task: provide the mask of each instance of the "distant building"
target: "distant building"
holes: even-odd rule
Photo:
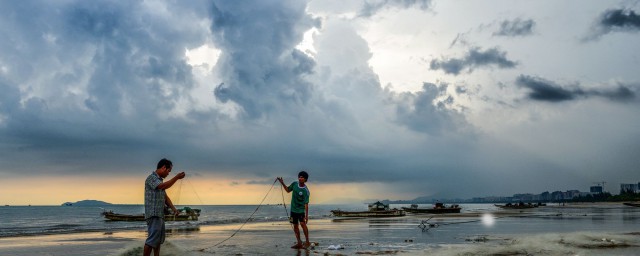
[[[559,191],[555,191],[549,194],[547,194],[550,198],[551,201],[568,200],[578,197],[583,197],[589,194],[590,193],[585,192],[581,192],[578,190],[568,190],[565,192]]]
[[[590,189],[590,193],[593,194],[602,194],[603,192],[603,187],[599,185],[595,186],[591,186]]]
[[[550,192],[546,191],[539,194],[523,193],[515,194],[511,197],[490,196],[488,197],[475,197],[466,201],[466,202],[477,203],[503,203],[534,202],[555,202],[571,200],[577,198],[586,198],[589,196],[599,195],[605,193],[604,188],[603,183],[590,187],[590,192],[582,192],[578,190],[556,191]],[[632,191],[635,193],[640,193],[640,182],[637,184],[621,184],[621,191]]]
[[[564,193],[564,198],[567,199],[572,199],[576,197],[578,197],[582,195],[580,191],[578,190],[569,190]]]
[[[640,182],[637,184],[620,184],[620,191],[621,193],[626,192],[640,193]]]
[[[540,194],[541,201],[550,201],[552,200],[551,195],[548,191],[546,191]]]
[[[556,201],[566,199],[564,198],[563,197],[563,193],[560,191],[555,191],[551,193],[551,199],[552,201]]]

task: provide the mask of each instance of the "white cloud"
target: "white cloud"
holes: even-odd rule
[[[213,69],[217,62],[219,57],[220,57],[221,51],[207,44],[203,45],[193,49],[186,49],[185,55],[187,58],[187,62],[188,64],[197,68],[201,68],[209,72]]]
[[[313,27],[315,28],[312,28],[306,32],[305,31],[303,39],[295,48],[306,54],[313,59],[317,52],[313,46],[314,42],[314,37],[319,33],[317,28]]]

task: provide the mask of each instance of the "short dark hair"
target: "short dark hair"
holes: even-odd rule
[[[173,165],[171,161],[165,158],[164,158],[160,160],[157,165],[157,169],[161,169],[162,167],[171,168]]]
[[[305,181],[307,181],[309,176],[307,172],[305,171],[300,171],[298,175],[299,178],[301,176],[305,178]]]

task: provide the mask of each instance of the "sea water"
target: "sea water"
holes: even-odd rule
[[[81,206],[0,206],[0,237],[82,232],[95,231],[140,230],[146,230],[146,222],[109,221],[102,216],[102,212],[107,211],[124,214],[144,214],[144,205],[110,205],[101,207]],[[196,226],[217,225],[250,222],[258,222],[281,221],[287,220],[289,208],[285,209],[284,205],[189,205],[188,207],[202,210],[198,221],[185,221],[167,222],[167,228],[188,228]],[[321,219],[330,217],[330,210],[339,208],[346,209],[366,209],[366,205],[354,205],[339,206],[333,205],[311,205],[309,214],[311,219]],[[177,208],[183,207],[178,204]]]
[[[528,234],[562,232],[592,231],[597,232],[627,232],[640,231],[640,208],[614,204],[574,207],[553,206],[522,210],[502,210],[490,204],[461,204],[462,213],[481,213],[477,215],[455,217],[446,217],[435,215],[410,215],[396,218],[342,220],[346,227],[351,222],[366,222],[367,232],[378,233],[381,239],[389,235],[405,237],[415,237],[417,233],[421,237],[432,237],[432,242],[445,242],[475,235],[500,234]],[[108,232],[123,230],[146,230],[146,222],[109,221],[100,214],[105,210],[125,214],[140,214],[144,212],[144,205],[111,205],[106,207],[68,206],[0,206],[0,237],[83,232],[93,231]],[[192,205],[188,207],[201,209],[201,214],[198,221],[189,221],[167,222],[167,228],[188,230],[196,227],[251,222],[269,222],[286,221],[289,209],[281,205]],[[367,204],[355,204],[353,205],[310,205],[309,213],[311,221],[315,219],[332,219],[330,211],[336,209],[358,211],[367,210]],[[430,228],[425,229],[418,226],[422,224],[437,224]],[[409,205],[391,205],[392,208],[398,208]]]
[[[441,215],[408,215],[403,217],[343,219],[335,218],[330,215],[330,210],[336,209],[360,211],[368,209],[366,204],[342,205],[312,205],[310,207],[310,229],[313,241],[321,242],[315,251],[341,254],[370,253],[374,254],[392,252],[401,255],[427,254],[432,255],[597,255],[637,255],[635,251],[640,245],[640,209],[619,204],[579,204],[563,206],[557,205],[521,210],[504,210],[489,204],[461,204],[463,214]],[[290,232],[283,232],[291,228],[286,221],[287,215],[283,205],[245,205],[233,206],[207,205],[189,206],[203,210],[199,220],[186,222],[167,222],[167,228],[173,234],[169,240],[187,255],[205,255],[209,253],[255,255],[279,255],[289,253],[293,237]],[[113,205],[106,207],[46,206],[0,207],[0,240],[18,236],[87,232],[91,231],[104,232],[105,236],[99,239],[117,239],[120,230],[145,231],[145,222],[130,222],[108,221],[100,214],[105,210],[129,214],[141,214],[145,208],[141,205]],[[231,236],[245,221],[262,224],[247,226],[233,239],[218,247],[209,247]],[[73,247],[78,251],[75,255],[82,255],[97,248],[92,246],[86,251]],[[344,249],[334,252],[327,248],[331,245],[342,245]],[[140,250],[139,241],[131,241],[132,251]],[[209,248],[207,252],[194,251],[192,248]],[[108,251],[108,247],[102,245],[98,248]],[[390,205],[396,208],[409,205]],[[23,255],[33,255],[25,250]],[[62,244],[70,239],[64,237]],[[260,248],[261,253],[256,253],[256,248]],[[42,250],[52,250],[48,246]]]

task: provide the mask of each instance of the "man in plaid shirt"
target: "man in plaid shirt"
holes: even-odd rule
[[[162,180],[168,176],[172,169],[172,162],[163,157],[157,165],[157,169],[148,176],[145,182],[145,217],[148,229],[148,236],[144,246],[144,256],[150,256],[152,249],[155,256],[159,256],[160,248],[165,239],[164,210],[165,205],[171,208],[174,214],[178,214],[177,210],[166,193],[165,190],[171,187],[177,180],[185,177],[185,173],[181,172],[168,181],[164,182]]]

